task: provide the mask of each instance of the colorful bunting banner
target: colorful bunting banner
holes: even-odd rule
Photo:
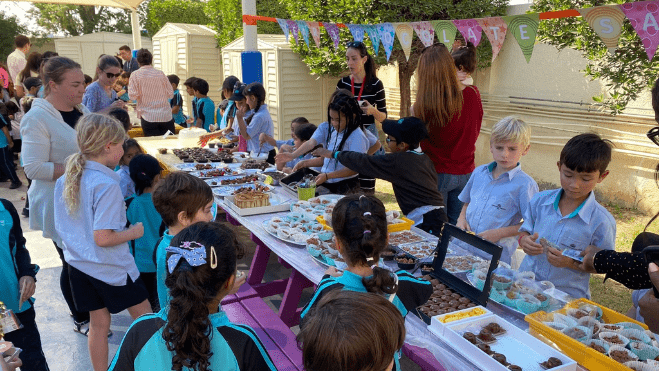
[[[377,30],[377,26],[373,25],[364,25],[364,29],[368,34],[370,39],[371,39],[374,50],[374,55],[378,56],[377,55],[379,51],[380,39],[379,34]]]
[[[438,38],[439,42],[443,43],[448,49],[450,52],[451,50],[456,37],[457,29],[453,22],[446,20],[440,20],[438,21],[430,21]]]
[[[289,34],[288,21],[285,19],[276,18],[277,21],[280,27],[284,33],[286,37],[287,43],[289,40]]]
[[[492,61],[494,61],[502,47],[505,40],[507,30],[507,26],[503,18],[499,17],[490,17],[488,18],[478,19],[477,21],[488,38],[492,47]]]
[[[311,34],[312,37],[317,47],[320,48],[320,24],[319,22],[315,22],[307,21],[307,25]]]
[[[296,22],[305,42],[307,46],[308,48],[309,46],[309,29],[307,24],[306,21],[296,21]]]
[[[287,20],[288,27],[294,38],[296,45],[298,42],[298,26],[296,21],[291,20]]]
[[[338,49],[339,45],[340,38],[339,35],[339,30],[337,25],[333,23],[324,22],[322,23],[330,38],[332,39],[335,49]]]
[[[482,28],[478,23],[476,19],[465,19],[461,20],[453,20],[453,22],[464,38],[466,40],[470,41],[477,47],[481,41],[482,33]]]
[[[537,31],[539,24],[539,15],[535,12],[530,14],[526,14],[514,16],[509,16],[503,17],[508,26],[508,30],[514,35],[528,63],[529,63],[533,50],[535,42]]]
[[[413,38],[414,32],[413,28],[407,23],[394,23],[395,31],[406,57],[406,60],[409,60]]]
[[[393,25],[390,23],[382,23],[377,25],[376,24],[378,34],[383,45],[385,50],[386,60],[389,61],[393,48],[395,31]]]
[[[643,1],[618,5],[629,20],[632,26],[640,38],[642,42],[649,60],[652,60],[659,44],[659,26],[658,22],[659,16],[659,1]]]
[[[419,22],[413,22],[409,24],[414,28],[415,32],[416,30],[417,35],[426,48],[430,46],[434,43],[434,31],[433,27],[431,23],[427,21],[423,21]]]
[[[624,13],[619,9],[617,5],[605,6],[582,9],[577,10],[601,39],[607,48],[609,53],[613,54],[617,48],[620,35],[625,17]]]
[[[347,26],[351,33],[353,37],[353,40],[359,42],[363,42],[364,36],[364,29],[362,25],[356,24],[347,24]]]

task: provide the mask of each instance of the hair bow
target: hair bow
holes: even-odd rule
[[[186,241],[179,247],[170,246],[166,248],[166,252],[170,252],[174,253],[167,259],[168,270],[170,274],[174,271],[181,258],[184,258],[190,266],[194,267],[202,265],[206,263],[206,248],[202,245],[196,242],[188,242]],[[198,247],[192,247],[193,244]]]

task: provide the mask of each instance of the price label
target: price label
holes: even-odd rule
[[[265,184],[270,185],[272,184],[274,180],[273,179],[270,175],[266,175],[264,182]]]

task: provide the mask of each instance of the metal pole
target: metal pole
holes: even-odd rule
[[[138,14],[136,9],[133,9],[131,13],[132,32],[133,40],[133,45],[134,45],[133,49],[138,50],[142,48],[141,37]]]
[[[257,25],[247,25],[243,23],[244,43],[244,51],[258,51],[257,40]],[[256,15],[256,0],[242,0],[242,15]]]

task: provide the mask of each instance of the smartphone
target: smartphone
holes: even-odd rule
[[[641,252],[643,252],[648,263],[653,262],[658,265],[659,265],[659,245],[651,245],[653,246],[648,246]],[[654,294],[656,298],[659,298],[659,292],[658,288],[653,286]]]
[[[576,250],[572,249],[565,249],[561,254],[572,259],[579,262],[583,262],[584,257],[582,256],[581,255],[581,251]]]
[[[20,348],[14,348],[12,353],[5,355],[3,354],[5,362],[9,363],[14,362],[18,359],[19,355],[22,351],[22,349]]]

